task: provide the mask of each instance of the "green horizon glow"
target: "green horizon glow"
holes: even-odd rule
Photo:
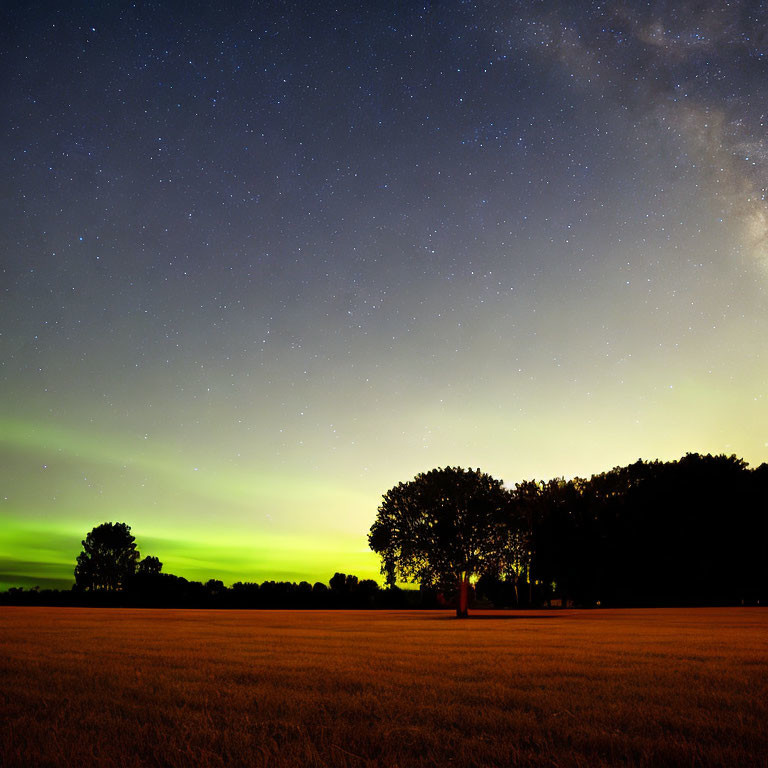
[[[240,472],[228,467],[207,470],[183,464],[172,449],[159,449],[119,440],[100,440],[90,434],[72,431],[56,426],[7,419],[0,422],[0,452],[28,464],[33,460],[41,473],[67,477],[73,464],[85,472],[82,478],[102,476],[97,485],[109,482],[115,487],[138,482],[138,487],[172,488],[176,508],[167,510],[161,524],[143,507],[135,508],[121,498],[105,505],[103,491],[98,493],[97,509],[77,501],[77,490],[65,485],[63,495],[50,498],[53,506],[65,515],[66,520],[34,519],[38,512],[33,499],[22,500],[15,508],[9,497],[4,498],[0,544],[0,589],[36,580],[30,571],[36,561],[45,569],[45,579],[55,578],[62,585],[73,582],[72,572],[81,540],[92,527],[106,521],[122,521],[131,525],[141,553],[159,556],[166,571],[195,580],[220,578],[228,582],[272,579],[326,581],[343,565],[366,579],[378,574],[376,559],[356,535],[309,525],[305,536],[282,528],[285,510],[295,507],[321,506],[347,510],[361,503],[361,495],[343,487],[335,488],[322,478],[306,478],[302,486],[291,482],[290,478]],[[201,531],[183,523],[186,511],[213,507],[227,509],[226,520],[212,520],[210,529]],[[232,518],[243,520],[250,510],[269,508],[272,512],[255,519],[250,530],[233,525]],[[169,521],[180,520],[181,533]],[[56,546],[45,546],[54,538]]]
[[[290,580],[327,581],[336,570],[382,581],[376,556],[368,550],[366,536],[382,493],[397,482],[436,466],[448,464],[478,465],[510,484],[535,477],[587,475],[639,458],[676,459],[688,451],[736,453],[755,464],[765,457],[759,446],[763,425],[746,397],[740,401],[755,418],[752,422],[730,410],[726,424],[739,417],[757,449],[755,457],[722,442],[728,433],[719,417],[708,424],[699,415],[712,400],[714,390],[689,379],[673,390],[658,392],[670,410],[655,413],[649,424],[630,426],[621,406],[603,407],[591,417],[592,428],[604,435],[614,433],[610,442],[592,441],[585,446],[580,428],[556,409],[515,427],[515,443],[528,446],[528,452],[510,451],[505,431],[494,429],[495,409],[477,406],[464,424],[461,450],[434,452],[420,446],[394,458],[385,445],[380,477],[358,471],[353,483],[342,474],[294,471],[258,472],[199,450],[182,450],[177,446],[142,439],[104,438],[93,432],[10,418],[0,420],[0,450],[6,469],[5,485],[14,478],[16,491],[3,497],[0,518],[0,586],[69,586],[81,540],[92,527],[106,521],[122,521],[130,524],[142,554],[159,556],[166,571],[194,580],[221,579],[228,584],[238,581]],[[666,424],[674,423],[681,432],[670,439],[667,451],[647,451]],[[526,469],[515,477],[499,470],[499,462],[491,462],[493,452]],[[732,385],[720,393],[725,403],[735,404]],[[541,436],[558,432],[558,444],[548,444]],[[534,463],[552,467],[548,473],[530,470]],[[451,434],[436,438],[450,444]],[[467,460],[473,452],[481,461]],[[618,440],[616,426],[625,434]],[[375,455],[373,441],[366,447]],[[552,471],[558,464],[567,471]]]
[[[213,541],[193,538],[180,539],[152,536],[137,536],[137,547],[143,556],[155,555],[163,562],[163,571],[203,582],[213,578],[222,579],[228,586],[237,581],[322,581],[326,583],[339,568],[336,563],[346,563],[346,572],[381,581],[373,554],[369,551],[354,551],[354,541],[336,538],[323,540],[274,534],[242,537],[236,542],[226,537]],[[73,572],[75,560],[81,549],[81,539],[87,534],[74,525],[52,529],[48,527],[19,525],[6,520],[0,543],[0,590],[13,586],[68,588],[74,583]],[[284,554],[287,550],[300,560],[302,565],[286,564]]]

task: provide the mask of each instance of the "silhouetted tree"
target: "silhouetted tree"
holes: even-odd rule
[[[87,591],[114,591],[124,589],[136,571],[136,566],[140,555],[136,548],[135,539],[130,533],[131,529],[126,523],[109,523],[102,524],[92,529],[82,542],[83,550],[78,556],[74,574],[77,589]]]
[[[217,596],[223,593],[226,589],[223,583],[223,581],[215,579],[209,579],[204,585],[205,590],[209,595],[213,596]]]
[[[138,563],[136,571],[137,575],[146,576],[154,576],[160,573],[162,569],[162,562],[157,557],[151,556],[146,556],[140,561]]]
[[[400,483],[385,494],[369,534],[369,545],[382,557],[382,572],[391,586],[398,580],[417,582],[424,586],[451,583],[458,591],[457,617],[467,617],[471,577],[487,572],[505,573],[513,564],[517,556],[515,538],[518,531],[510,516],[509,496],[500,482],[479,470],[445,467],[418,475],[409,483]]]
[[[331,589],[337,592],[346,593],[356,590],[358,583],[358,577],[354,575],[349,575],[342,573],[336,572],[333,577],[329,580],[329,585]]]
[[[162,563],[157,557],[147,556],[138,562],[135,573],[128,583],[126,588],[130,591],[133,600],[140,604],[155,605],[164,593],[167,583],[166,574],[162,573]]]
[[[768,477],[762,467],[752,470],[737,456],[687,454],[677,462],[640,461],[583,479],[520,483],[512,493],[513,505],[529,526],[532,558],[528,576],[538,592],[536,603],[552,595],[582,605],[675,605],[756,603],[765,595],[768,570]]]

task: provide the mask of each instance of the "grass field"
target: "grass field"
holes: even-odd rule
[[[141,610],[53,608],[0,608],[0,762],[3,768],[57,766],[451,766],[768,766],[768,610],[758,609],[607,610],[493,614],[457,621],[447,612],[340,612]]]

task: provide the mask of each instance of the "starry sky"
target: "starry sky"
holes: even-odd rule
[[[377,578],[378,564],[365,539],[384,491],[437,465],[478,466],[507,483],[595,473],[642,458],[676,459],[688,451],[737,454],[754,466],[768,459],[768,5],[764,2],[295,2],[107,2],[9,2],[0,7],[1,200],[0,257],[0,585],[68,586],[84,534],[103,521],[129,522],[143,554],[158,555],[168,571],[194,579],[326,581],[336,570]]]

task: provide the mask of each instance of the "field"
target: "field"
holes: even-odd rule
[[[577,611],[483,614],[458,622],[447,612],[340,612],[143,610],[0,607],[0,766],[61,766],[371,766],[406,768],[420,766],[768,766],[768,611],[759,608]]]

